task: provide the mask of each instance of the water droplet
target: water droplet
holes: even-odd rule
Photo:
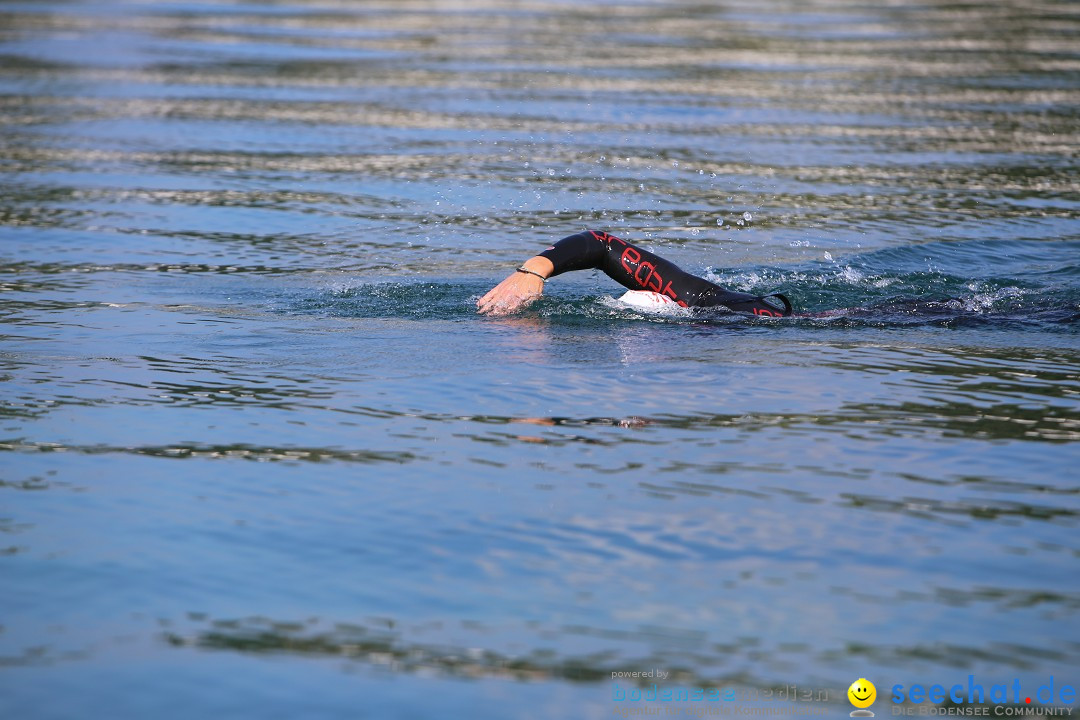
[[[691,229],[691,234],[696,236],[700,233],[700,229],[695,227]]]
[[[673,161],[672,163],[673,167],[678,167],[679,165],[678,161]]]
[[[718,218],[716,221],[717,226],[722,226],[724,225],[724,221],[723,218]]]
[[[553,169],[549,169],[548,171],[548,175],[550,176],[554,176],[555,174],[555,170]]]
[[[750,222],[753,218],[752,214],[748,211],[743,213],[743,219],[748,222]]]
[[[742,219],[738,219],[740,220],[737,220],[737,225],[740,226],[744,226],[745,224],[745,223]]]
[[[601,160],[599,161],[606,161],[606,156],[601,155],[599,159]]]

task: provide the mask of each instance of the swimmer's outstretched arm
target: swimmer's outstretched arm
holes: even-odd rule
[[[598,268],[625,287],[634,290],[647,290],[668,296],[681,306],[707,307],[721,305],[736,311],[773,316],[791,315],[791,305],[783,297],[783,308],[761,296],[734,292],[684,271],[665,259],[610,234],[598,231],[585,231],[567,237],[528,261],[479,300],[477,304],[479,312],[494,315],[508,314],[522,308],[541,296],[545,279],[568,271]]]
[[[601,232],[586,231],[567,237],[527,261],[477,302],[478,310],[481,314],[500,315],[508,314],[526,306],[541,296],[545,279],[568,271],[602,267],[608,249],[603,240],[614,237]]]

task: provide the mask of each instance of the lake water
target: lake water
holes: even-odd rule
[[[828,715],[843,717],[848,684],[863,676],[877,684],[881,716],[892,685],[1010,682],[1080,682],[1080,480],[1080,5],[1056,2],[924,3],[487,0],[84,1],[0,2],[0,320],[0,711],[14,718],[602,718],[627,708],[692,711],[703,703],[621,703],[616,694],[651,680],[612,680],[611,672],[670,672],[662,688],[826,689]],[[474,301],[527,257],[583,227],[611,231],[738,291],[784,291],[808,317],[769,321],[714,312],[657,317],[615,303],[622,289],[596,272],[554,278],[540,303],[512,318],[477,317]]]

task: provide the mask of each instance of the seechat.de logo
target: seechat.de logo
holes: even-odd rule
[[[905,685],[898,684],[891,687],[891,701],[896,704],[908,702],[915,705],[926,703],[933,705],[941,705],[948,702],[957,705],[993,705],[993,715],[1010,715],[1057,714],[1052,712],[1055,708],[1045,706],[1068,706],[1076,702],[1077,692],[1073,686],[1056,682],[1052,675],[1047,683],[1041,685],[1033,691],[1023,689],[1020,679],[1013,679],[1011,683],[985,684],[977,682],[974,675],[968,675],[967,682],[949,685],[939,684],[926,685],[920,684]],[[1060,708],[1071,714],[1071,708]]]

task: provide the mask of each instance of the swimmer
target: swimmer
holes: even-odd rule
[[[657,302],[670,303],[683,307],[711,307],[722,306],[736,312],[775,317],[791,316],[793,312],[792,305],[784,295],[777,293],[762,296],[730,291],[718,285],[685,272],[670,262],[615,236],[599,231],[585,231],[563,239],[523,264],[514,272],[477,301],[478,312],[491,315],[505,315],[521,309],[541,296],[546,280],[567,271],[598,268],[624,287],[650,297]]]

